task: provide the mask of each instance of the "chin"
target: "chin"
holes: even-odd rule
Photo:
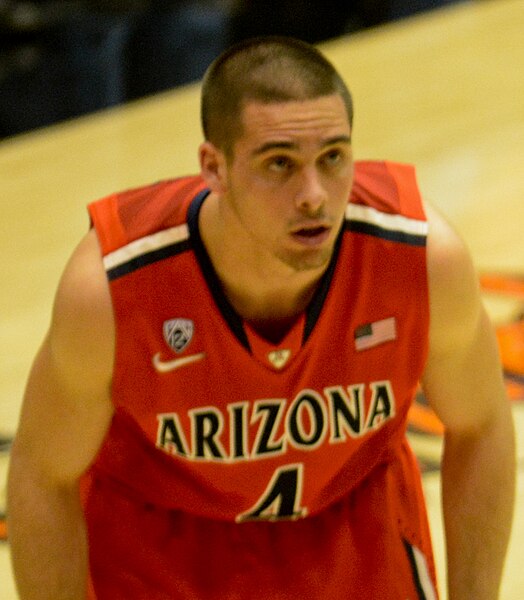
[[[317,270],[326,267],[329,263],[333,252],[332,248],[325,248],[323,250],[318,249],[305,252],[295,253],[288,253],[284,256],[279,256],[280,260],[297,272],[301,272]]]

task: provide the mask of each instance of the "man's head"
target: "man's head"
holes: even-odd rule
[[[352,124],[353,110],[351,95],[342,79],[331,63],[318,51],[309,44],[292,38],[278,37],[261,37],[241,42],[225,52],[212,63],[204,78],[202,92],[201,118],[205,138],[230,157],[236,140],[241,136],[243,129],[242,117],[245,104],[250,101],[266,104],[314,99],[339,93],[347,109],[349,123]]]

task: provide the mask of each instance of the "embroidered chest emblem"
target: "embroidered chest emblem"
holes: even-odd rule
[[[194,331],[194,324],[192,320],[181,318],[166,320],[163,325],[163,332],[164,338],[167,343],[175,352],[180,353],[188,346],[192,339]]]
[[[378,321],[367,323],[356,328],[354,332],[354,338],[355,350],[360,351],[365,350],[379,345],[397,339],[397,329],[395,316]]]
[[[269,352],[267,356],[269,361],[273,366],[275,368],[279,370],[283,368],[287,363],[291,355],[291,350],[287,349],[280,349]]]

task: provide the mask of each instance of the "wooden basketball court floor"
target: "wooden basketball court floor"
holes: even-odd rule
[[[524,320],[524,65],[524,2],[520,0],[475,0],[327,44],[324,49],[342,72],[355,96],[356,112],[354,143],[356,158],[385,158],[417,164],[420,185],[426,197],[440,207],[462,234],[471,249],[483,285],[486,304],[497,328],[517,427],[519,476],[515,523],[500,597],[506,600],[524,600]],[[62,125],[0,142],[0,282],[0,438],[11,438],[16,426],[22,393],[29,366],[46,329],[56,282],[70,252],[88,225],[84,205],[93,199],[119,189],[196,171],[196,147],[200,140],[198,121],[198,85]],[[442,597],[445,574],[442,529],[439,512],[438,434],[431,434],[432,422],[418,405],[410,438],[426,470],[423,477],[435,545]],[[16,599],[9,563],[9,544],[0,541],[0,599]],[[0,439],[0,513],[5,507],[5,476],[9,455]]]

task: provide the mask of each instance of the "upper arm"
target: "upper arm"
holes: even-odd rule
[[[114,346],[114,325],[109,290],[100,258],[100,252],[95,232],[91,230],[75,251],[62,276],[56,296],[50,329],[34,362],[26,388],[19,426],[13,450],[13,461],[24,459],[24,465],[30,465],[41,477],[64,483],[75,482],[94,459],[106,433],[112,416],[110,391]]]
[[[428,359],[422,382],[428,400],[448,431],[472,431],[480,429],[489,423],[496,414],[508,410],[496,338],[488,316],[482,304],[477,276],[468,252],[462,240],[436,211],[427,206],[429,224],[428,253],[428,270],[430,297],[430,343]]]

